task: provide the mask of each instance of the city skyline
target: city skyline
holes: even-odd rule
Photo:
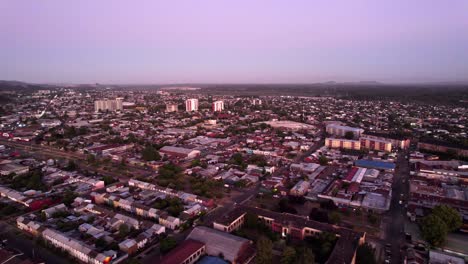
[[[291,2],[249,1],[224,2],[202,1],[193,2],[173,1],[169,3],[145,1],[138,4],[122,1],[112,1],[69,3],[58,1],[9,1],[1,3],[5,13],[5,23],[0,24],[0,53],[3,58],[0,63],[0,79],[40,83],[107,83],[111,84],[218,83],[312,83],[332,81],[341,82],[375,81],[389,83],[467,82],[465,74],[468,68],[468,37],[460,32],[468,30],[468,20],[465,15],[468,5],[466,1],[416,1],[409,3],[402,1],[381,2],[365,1],[346,3],[335,1],[319,2],[295,1]]]

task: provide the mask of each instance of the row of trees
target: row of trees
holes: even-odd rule
[[[171,198],[162,199],[158,198],[153,205],[154,208],[159,209],[164,209],[171,215],[175,217],[179,217],[180,213],[184,211],[184,207],[182,202],[179,198],[175,197]]]
[[[297,249],[290,246],[286,246],[283,251],[280,262],[282,264],[315,264],[315,257],[311,249],[307,247],[301,247]],[[262,236],[257,240],[257,247],[256,264],[268,264],[273,263],[273,242],[266,237]]]

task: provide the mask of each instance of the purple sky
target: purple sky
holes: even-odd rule
[[[329,81],[366,81],[373,80],[388,82],[468,81],[468,0],[462,0],[350,0],[296,0],[229,0],[146,1],[94,0],[67,1],[63,0],[0,0],[1,17],[0,24],[0,79],[34,82],[113,83],[169,83],[200,82],[263,83],[267,82],[298,83]]]

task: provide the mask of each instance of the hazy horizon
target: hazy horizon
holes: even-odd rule
[[[150,1],[133,2],[116,0],[66,2],[58,0],[28,1],[22,0],[0,2],[4,15],[0,28],[0,79],[33,83],[106,84],[129,85],[226,84],[310,84],[326,82],[365,82],[374,81],[385,84],[408,84],[453,82],[468,83],[468,35],[463,33],[468,31],[468,1],[458,0],[451,1],[421,0],[408,2],[403,0],[389,1],[278,1]]]

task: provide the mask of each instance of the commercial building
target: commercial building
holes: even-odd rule
[[[353,133],[353,138],[357,139],[358,138],[359,138],[364,131],[364,130],[360,128],[356,128],[347,126],[344,126],[336,124],[330,124],[326,126],[326,132],[331,135],[342,137],[344,137],[345,136],[347,132],[349,132]]]
[[[395,163],[391,162],[382,161],[378,160],[368,160],[362,159],[354,162],[355,166],[373,169],[384,170],[390,171],[394,171],[395,167]]]
[[[95,106],[95,112],[104,111],[122,111],[123,109],[123,98],[117,98],[114,100],[107,99],[105,100],[98,100],[94,102]]]
[[[325,141],[325,146],[326,146],[329,148],[350,149],[355,150],[360,150],[361,148],[361,143],[359,140],[355,140],[338,138],[326,138]]]
[[[307,192],[310,186],[310,182],[308,181],[300,180],[290,191],[290,195],[295,196],[304,196]]]
[[[178,105],[176,104],[166,104],[166,112],[177,112],[178,110]]]
[[[176,156],[182,158],[195,158],[199,156],[200,155],[200,151],[198,150],[189,149],[180,147],[166,146],[160,149],[160,152],[171,156]]]
[[[29,172],[29,167],[14,163],[6,163],[8,164],[0,165],[0,174],[1,176],[5,176],[9,175],[13,173],[16,175],[20,175],[25,174]]]
[[[207,254],[213,256],[218,256],[222,255],[224,259],[232,263],[241,264],[249,264],[255,255],[255,251],[250,240],[227,233],[210,228],[201,226],[198,226],[192,230],[188,237],[190,239],[201,242],[205,244]]]
[[[192,239],[188,239],[167,254],[163,258],[159,263],[162,264],[192,264],[199,260],[201,256],[205,255],[206,251],[206,247],[204,243]]]
[[[30,206],[30,203],[34,200],[27,197],[22,193],[17,191],[13,189],[7,188],[9,187],[0,186],[0,197],[5,197],[13,201],[24,205],[28,207]]]
[[[217,101],[213,102],[213,103],[212,107],[214,112],[218,112],[224,110],[224,102],[219,100],[220,101]]]
[[[285,120],[274,120],[270,121],[260,122],[269,125],[274,128],[278,128],[292,131],[305,130],[309,130],[315,131],[317,128],[315,126],[308,124],[293,121]]]
[[[199,104],[198,99],[188,99],[185,101],[186,109],[187,112],[198,111],[198,106]]]

